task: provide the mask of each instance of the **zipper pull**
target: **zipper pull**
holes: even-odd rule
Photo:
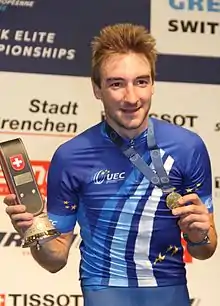
[[[134,145],[134,140],[132,138],[130,141],[130,145],[133,149]]]

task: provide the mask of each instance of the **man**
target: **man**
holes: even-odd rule
[[[187,242],[190,254],[195,258],[203,260],[211,257],[215,251],[217,240],[213,216],[210,160],[205,145],[198,135],[180,127],[155,119],[149,119],[149,112],[154,91],[155,65],[156,58],[155,41],[144,27],[128,24],[118,24],[103,28],[99,37],[95,37],[92,43],[92,83],[95,97],[101,100],[105,108],[106,121],[88,129],[81,134],[60,146],[56,151],[52,159],[48,176],[47,210],[50,219],[54,221],[62,234],[57,238],[42,245],[40,251],[35,247],[30,248],[34,259],[44,268],[53,273],[58,271],[66,265],[73,236],[73,231],[76,221],[80,224],[82,241],[80,248],[81,252],[80,277],[85,306],[185,306],[190,305],[187,287],[181,240],[181,230]],[[21,235],[32,224],[33,216],[25,212],[25,206],[15,204],[15,195],[9,195],[4,199],[7,206],[6,211],[9,215],[15,228]]]

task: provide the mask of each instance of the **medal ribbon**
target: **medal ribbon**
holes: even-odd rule
[[[151,119],[149,118],[148,124],[147,143],[153,165],[155,169],[155,172],[149,167],[145,161],[139,154],[132,146],[125,148],[123,138],[110,126],[106,123],[105,129],[107,134],[114,144],[115,144],[119,147],[125,156],[129,159],[131,163],[135,165],[144,176],[154,185],[162,189],[163,193],[168,193],[172,192],[175,188],[171,185],[170,180],[164,168],[163,162],[160,154],[160,150],[156,143],[153,123]]]

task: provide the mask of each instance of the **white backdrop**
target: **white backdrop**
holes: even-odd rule
[[[22,138],[29,154],[41,192],[45,194],[47,171],[51,157],[57,147],[65,141],[101,120],[102,105],[94,98],[89,77],[66,76],[45,74],[2,72],[0,73],[1,95],[0,134],[1,141],[18,137]],[[77,227],[76,238],[71,249],[69,260],[67,266],[57,274],[51,274],[40,267],[34,262],[28,250],[20,248],[20,241],[13,228],[5,212],[5,207],[2,203],[0,210],[0,306],[36,306],[40,305],[49,306],[82,306],[82,299],[77,299],[74,295],[81,295],[78,277],[79,255],[78,245],[79,239]],[[219,152],[218,148],[220,128],[220,104],[220,86],[193,83],[161,82],[157,81],[155,93],[153,98],[151,114],[197,132],[204,139],[210,154],[213,171],[213,189],[214,207],[217,231],[220,231],[220,175]],[[180,54],[219,57],[220,53],[219,29],[220,15],[220,2],[216,0],[196,1],[177,1],[155,0],[151,2],[151,31],[158,41],[158,49],[161,53],[170,54]],[[193,305],[206,306],[219,306],[218,277],[220,273],[220,247],[211,259],[204,261],[193,260],[185,253],[190,295],[195,300]],[[205,24],[205,31],[180,31],[184,22],[200,22],[197,27],[201,30],[203,26],[201,22]],[[1,171],[0,174],[0,202],[8,191]],[[179,26],[177,31],[170,31],[169,20],[175,20],[174,24]],[[216,22],[214,32],[210,34],[210,26],[206,22]],[[21,71],[26,67],[22,66]]]
[[[81,79],[74,77],[46,77],[39,75],[28,76],[24,74],[1,73],[0,82],[10,77],[10,80],[17,79],[13,88],[13,96],[19,96],[19,111],[16,99],[9,95],[10,90],[8,81],[2,91],[2,95],[10,108],[3,109],[1,113],[1,120],[6,119],[11,120],[16,117],[18,121],[31,119],[33,123],[37,120],[44,121],[48,114],[39,113],[31,116],[29,112],[30,102],[33,98],[62,106],[68,101],[77,101],[78,105],[77,115],[63,115],[62,121],[67,124],[73,121],[78,123],[78,133],[93,123],[100,122],[102,106],[93,96],[89,79]],[[1,218],[0,249],[1,255],[0,270],[5,279],[1,283],[1,292],[11,294],[20,294],[25,286],[25,294],[30,295],[35,293],[40,294],[42,300],[45,293],[45,283],[48,292],[56,297],[62,294],[68,295],[80,293],[78,278],[79,255],[77,237],[71,251],[68,265],[60,272],[54,275],[45,271],[34,262],[30,255],[28,250],[17,247],[15,242],[10,242],[11,236],[14,231],[4,211],[5,208],[3,204],[0,208]],[[184,127],[198,132],[204,139],[210,152],[213,168],[213,179],[220,174],[220,168],[216,146],[219,136],[215,129],[215,125],[218,121],[218,102],[220,94],[219,86],[171,83],[157,82],[151,113],[160,118],[164,116],[170,120],[180,124],[185,123]],[[57,146],[72,136],[62,135],[51,132],[43,135],[34,131],[29,135],[24,134],[19,130],[17,134],[10,134],[5,131],[1,136],[1,141],[21,136],[26,146],[36,174],[40,188],[44,193],[46,184],[46,172],[52,154]],[[188,277],[191,296],[200,298],[203,305],[218,305],[218,277],[220,270],[218,263],[220,254],[218,249],[215,255],[209,260],[205,262],[194,260],[187,264]],[[213,189],[217,229],[220,229],[219,218],[220,214],[218,192]],[[0,190],[4,193],[8,192],[1,172],[0,179]],[[61,115],[49,115],[51,121],[57,122],[61,120]],[[66,305],[68,298],[64,296],[60,298],[60,305]],[[18,305],[22,305],[22,296],[16,298]],[[8,301],[12,301],[16,297],[7,296]],[[53,81],[53,92],[49,89]],[[81,92],[80,86],[87,90]],[[213,304],[209,304],[211,295]],[[45,85],[39,90],[43,81]],[[60,86],[55,86],[57,81]],[[28,86],[29,90],[23,90]],[[18,239],[18,235],[13,238]],[[11,276],[13,274],[13,283]]]

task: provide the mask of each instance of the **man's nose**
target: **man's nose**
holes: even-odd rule
[[[128,85],[126,88],[125,94],[124,101],[130,104],[136,104],[138,100],[138,97],[136,93],[135,89],[133,85]]]

